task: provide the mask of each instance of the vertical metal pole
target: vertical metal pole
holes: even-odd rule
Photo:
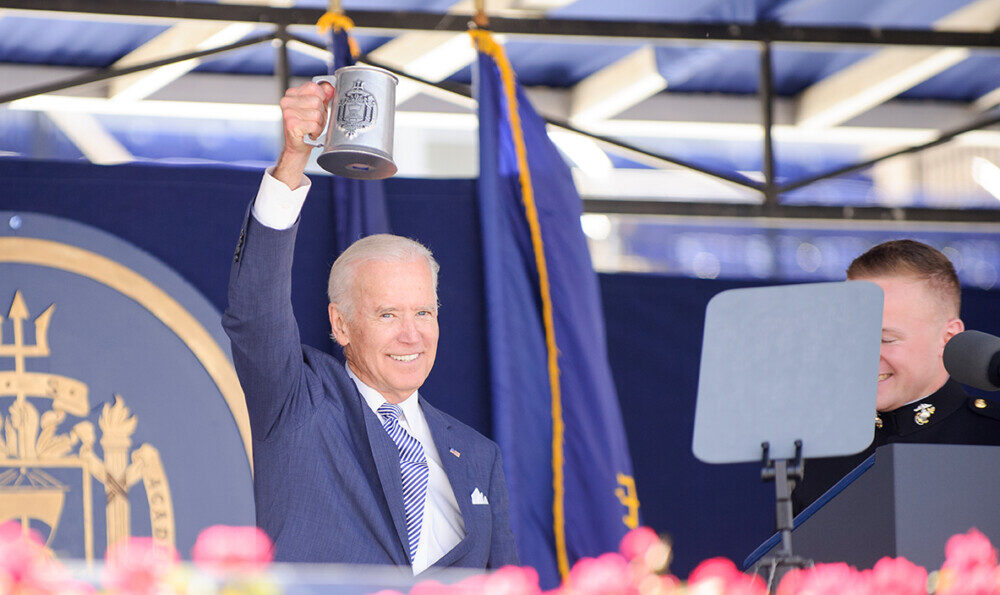
[[[272,44],[275,49],[275,77],[278,85],[277,92],[277,99],[276,103],[282,99],[286,91],[291,86],[287,44],[289,37],[286,24],[278,24],[275,37],[272,41]],[[277,148],[279,153],[282,149],[284,134],[284,124],[283,120],[279,120],[278,125],[279,130],[278,133],[279,144]]]
[[[778,195],[775,180],[774,155],[772,140],[773,116],[773,92],[771,46],[769,41],[761,41],[759,84],[759,93],[761,101],[763,138],[763,163],[764,183],[763,190],[765,207],[773,208],[778,205]]]
[[[275,75],[279,86],[278,93],[279,100],[283,96],[285,92],[291,85],[291,74],[290,70],[287,45],[289,38],[286,24],[279,24],[275,38],[272,43],[274,44],[276,52],[275,59]]]

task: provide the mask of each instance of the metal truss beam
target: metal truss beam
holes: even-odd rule
[[[765,205],[772,206],[777,205],[779,201],[778,191],[775,182],[775,174],[774,151],[772,138],[773,128],[774,97],[771,50],[771,44],[767,42],[760,43],[759,56],[760,65],[759,74],[759,93],[761,104],[761,114],[763,138],[762,157],[763,164],[764,182],[761,190],[764,196]]]
[[[746,219],[750,218],[795,220],[866,221],[892,223],[1000,223],[1000,209],[960,209],[829,206],[802,206],[707,202],[686,202],[606,199],[583,199],[584,212],[608,214]]]
[[[772,23],[669,23],[642,21],[605,21],[539,18],[513,18],[496,16],[490,18],[490,29],[496,33],[518,36],[595,40],[641,43],[667,40],[792,43],[799,44],[958,47],[1000,49],[1000,33],[968,32],[856,27],[813,27],[789,26]],[[30,11],[153,18],[171,20],[209,20],[284,25],[314,25],[323,13],[322,9],[288,8],[247,5],[226,5],[207,2],[156,0],[48,0],[40,7],[38,0],[0,0],[0,8]],[[408,30],[467,31],[469,15],[441,14],[413,11],[359,11],[349,11],[358,30],[379,33]]]
[[[491,30],[502,34],[610,40],[660,40],[671,39],[707,41],[758,42],[761,51],[762,77],[761,94],[766,161],[773,160],[769,141],[772,125],[773,90],[770,84],[770,43],[868,44],[918,46],[958,46],[1000,49],[1000,33],[976,33],[895,29],[788,27],[773,24],[753,25],[719,24],[671,24],[644,22],[608,22],[492,17]],[[645,159],[673,164],[746,188],[765,193],[764,204],[692,203],[586,199],[585,210],[612,213],[805,219],[960,222],[1000,222],[1000,210],[974,210],[862,207],[792,206],[780,204],[778,195],[822,180],[872,166],[882,160],[943,144],[963,133],[1000,123],[1000,114],[985,114],[968,125],[945,132],[928,143],[895,151],[876,158],[779,186],[774,185],[773,167],[768,167],[764,185],[736,173],[716,172],[679,159],[656,154],[577,128],[565,122],[548,119],[549,124],[590,137],[602,144]],[[35,0],[0,0],[0,8],[168,19],[267,23],[275,25],[278,31],[215,48],[122,68],[103,68],[74,78],[0,96],[0,104],[37,94],[48,93],[276,39],[281,43],[276,71],[281,79],[288,80],[284,43],[294,41],[317,47],[322,46],[286,32],[289,25],[313,25],[324,12],[320,10],[157,0],[50,0],[40,9]],[[352,11],[351,16],[358,29],[464,31],[468,28],[468,16],[408,12]],[[468,88],[428,81],[388,67],[395,74],[469,97]]]
[[[742,187],[760,190],[760,184],[740,174],[714,171],[680,159],[657,154],[622,142],[612,138],[594,134],[564,121],[545,117],[545,121],[549,124],[584,136],[592,139],[603,145],[626,152],[640,159],[645,158],[683,167]],[[469,86],[452,83],[445,81],[440,83],[426,80],[387,65],[370,60],[367,56],[362,56],[359,61],[388,70],[397,76],[413,80],[419,83],[468,97],[472,97],[472,92]],[[304,44],[316,47],[321,46],[307,39],[292,35],[292,39]]]
[[[117,77],[160,67],[192,59],[196,59],[253,45],[274,39],[279,36],[279,33],[268,33],[261,35],[250,37],[234,43],[209,49],[192,52],[125,67],[97,69],[65,80],[53,82],[6,94],[0,96],[0,105],[20,99],[42,94],[55,92]]]
[[[1000,124],[1000,109],[995,109],[978,117],[968,124],[943,132],[936,138],[928,142],[919,145],[902,148],[870,159],[845,166],[817,175],[804,178],[781,186],[777,191],[781,192],[787,192],[798,189],[818,181],[836,177],[870,167],[883,161],[902,155],[919,152],[948,142],[965,133]]]

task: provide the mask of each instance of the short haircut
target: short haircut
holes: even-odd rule
[[[856,258],[847,269],[847,276],[850,280],[886,276],[902,276],[916,278],[926,282],[930,288],[942,298],[942,303],[949,306],[948,312],[951,317],[959,317],[961,302],[961,289],[954,266],[942,252],[926,244],[912,240],[906,239],[885,242],[875,246]]]
[[[331,303],[336,303],[343,314],[349,319],[354,315],[353,299],[354,295],[355,273],[360,265],[368,261],[409,262],[423,258],[427,262],[431,275],[434,291],[435,305],[437,301],[437,281],[440,267],[429,249],[415,240],[391,234],[374,234],[360,239],[351,244],[335,261],[331,268],[328,281],[328,296]]]

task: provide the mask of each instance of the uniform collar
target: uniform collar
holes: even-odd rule
[[[949,378],[943,386],[933,393],[923,398],[888,412],[877,413],[877,418],[882,420],[881,428],[876,421],[876,433],[885,436],[904,436],[927,429],[941,422],[952,413],[962,407],[967,397],[957,382]]]

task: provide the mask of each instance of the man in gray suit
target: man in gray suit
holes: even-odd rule
[[[438,338],[437,264],[427,249],[413,240],[385,234],[370,236],[353,244],[334,262],[329,279],[329,317],[334,340],[345,349],[346,367],[324,352],[301,345],[290,301],[292,256],[299,212],[310,186],[303,172],[312,147],[302,142],[303,134],[321,135],[333,90],[330,86],[310,83],[289,90],[281,102],[286,143],[276,166],[267,172],[244,223],[230,279],[229,302],[223,322],[232,342],[234,362],[247,399],[253,439],[257,522],[276,542],[276,559],[284,561],[411,565],[414,575],[432,566],[494,568],[518,562],[509,522],[508,499],[498,447],[467,426],[432,407],[419,391],[433,366]]]

